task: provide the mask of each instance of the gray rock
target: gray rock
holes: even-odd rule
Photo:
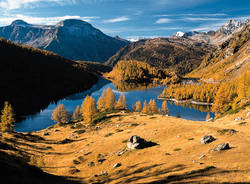
[[[130,149],[141,149],[154,146],[158,144],[155,143],[150,141],[149,142],[142,138],[136,135],[134,135],[130,137],[128,141],[127,146]]]
[[[117,163],[113,165],[113,168],[116,168],[121,166],[121,163]]]
[[[214,147],[213,150],[214,151],[219,151],[226,150],[230,149],[229,143],[223,143],[221,144],[220,144]]]
[[[237,117],[233,120],[236,121],[238,121],[245,120],[241,117]]]
[[[89,161],[88,166],[92,167],[96,165],[95,164],[92,160],[92,162],[90,162]]]
[[[107,176],[108,174],[108,172],[106,171],[102,172],[101,172],[100,176]]]
[[[42,135],[47,136],[51,134],[48,132],[44,132],[44,134]]]
[[[205,136],[201,138],[200,142],[203,144],[207,144],[212,142],[216,140],[213,136],[209,135],[205,135]]]

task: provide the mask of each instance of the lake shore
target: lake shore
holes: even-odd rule
[[[159,97],[157,97],[158,100],[162,100],[171,101],[178,103],[189,103],[199,105],[209,105],[209,106],[213,105],[213,103],[201,102],[199,102],[191,100],[178,100],[174,98]]]

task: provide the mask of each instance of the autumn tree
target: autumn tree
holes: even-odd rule
[[[156,114],[158,111],[156,103],[154,99],[151,99],[149,103],[150,113],[152,114]]]
[[[100,96],[97,102],[97,109],[100,111],[104,111],[105,109],[105,105],[103,96]]]
[[[115,105],[116,99],[114,93],[111,88],[107,88],[106,96],[104,100],[105,102],[105,109],[108,110],[113,110]]]
[[[211,118],[209,112],[208,112],[206,116],[206,119],[207,121]]]
[[[73,118],[74,120],[78,120],[82,118],[82,115],[80,106],[77,106],[73,113],[72,119]]]
[[[169,112],[168,108],[167,101],[163,101],[162,104],[161,111],[162,115],[167,115]]]
[[[119,110],[123,109],[126,109],[126,100],[125,95],[121,94],[118,100],[115,105],[116,110],[117,109],[121,109]]]
[[[138,112],[141,112],[142,110],[142,105],[140,101],[137,101],[136,104],[136,109],[134,109]]]
[[[3,107],[1,118],[0,128],[4,133],[5,131],[8,132],[13,131],[14,122],[15,122],[13,109],[11,105],[12,104],[10,104],[6,101],[4,105],[4,109]]]
[[[142,111],[143,113],[148,114],[150,113],[150,110],[149,105],[148,105],[146,100],[145,99]]]
[[[57,123],[67,123],[68,120],[67,113],[63,104],[59,104],[55,109],[52,114],[52,115],[51,119]]]
[[[93,97],[86,97],[84,101],[82,106],[83,112],[83,116],[84,120],[88,123],[91,123],[93,119],[93,115],[96,114],[97,111],[95,101]]]

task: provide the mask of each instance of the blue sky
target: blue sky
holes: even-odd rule
[[[22,19],[33,24],[54,24],[64,19],[71,18],[81,19],[87,21],[105,33],[112,36],[118,35],[126,39],[140,37],[148,37],[169,36],[178,31],[193,31],[191,30],[202,31],[215,30],[230,19],[242,19],[250,18],[250,0],[0,0],[0,26],[9,25],[14,19]]]

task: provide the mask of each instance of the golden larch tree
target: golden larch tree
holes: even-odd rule
[[[97,109],[100,111],[104,111],[105,109],[105,105],[103,96],[100,96],[97,102]]]
[[[110,110],[114,109],[115,103],[116,103],[116,99],[114,93],[111,88],[107,88],[106,96],[104,100],[105,102],[105,108],[106,110]]]
[[[149,105],[148,105],[146,100],[145,99],[143,107],[142,112],[146,114],[150,113],[150,110]]]
[[[77,106],[73,113],[73,117],[72,115],[73,120],[78,120],[82,118],[82,115],[80,106]]]
[[[63,104],[59,104],[55,109],[52,114],[52,115],[51,119],[57,123],[67,123],[67,113]]]
[[[15,122],[14,115],[15,117],[14,112],[12,106],[6,101],[4,104],[4,108],[3,108],[1,116],[1,120],[0,127],[3,132],[8,132],[13,131],[14,123]]]
[[[141,112],[142,110],[142,105],[140,101],[137,101],[136,104],[136,109],[134,109],[138,112]]]
[[[86,102],[85,104],[84,102],[85,107],[83,113],[84,111],[83,115],[84,119],[87,123],[91,123],[93,119],[93,117],[96,113],[97,111],[95,101],[93,97],[89,97]]]
[[[156,114],[158,111],[156,103],[154,99],[151,99],[149,103],[150,111],[151,114]]]
[[[163,101],[162,104],[161,111],[162,115],[167,115],[169,112],[168,108],[167,101]]]
[[[115,105],[115,108],[121,110],[126,109],[126,100],[125,95],[121,94],[118,100]]]

